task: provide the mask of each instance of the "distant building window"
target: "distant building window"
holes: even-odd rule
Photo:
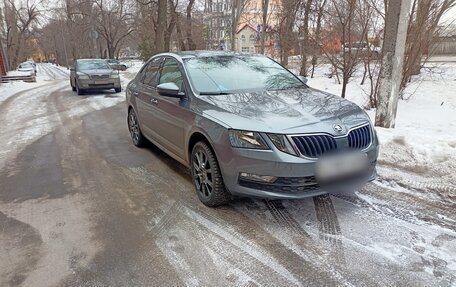
[[[242,47],[241,50],[241,52],[245,52],[246,53],[250,52],[250,47]]]
[[[255,41],[255,35],[251,34],[249,38],[249,42],[252,43],[256,42]]]
[[[246,39],[245,35],[241,35],[241,41],[244,42],[246,41]]]

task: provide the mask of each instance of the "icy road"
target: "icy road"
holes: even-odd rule
[[[341,190],[339,194],[296,201],[269,201],[250,199],[238,199],[228,206],[215,209],[206,208],[198,201],[186,169],[152,145],[143,149],[136,149],[130,140],[126,122],[125,95],[107,92],[78,96],[70,89],[67,71],[48,64],[40,64],[38,68],[38,83],[1,87],[0,108],[0,286],[298,286],[456,286],[456,188],[452,185],[430,182],[401,181],[383,176],[396,167],[379,163],[380,178],[359,191],[351,192]],[[122,77],[126,81],[130,75],[126,72]]]

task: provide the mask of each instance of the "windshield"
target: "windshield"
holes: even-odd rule
[[[21,69],[31,69],[33,68],[32,64],[28,63],[24,63],[20,64],[18,68]]]
[[[78,64],[78,68],[81,70],[87,70],[106,69],[111,69],[110,67],[105,60],[96,60],[92,61],[79,61]]]
[[[268,90],[277,90],[307,87],[297,77],[274,61],[266,57],[262,56],[230,55],[205,57],[184,59],[185,66],[194,89],[201,94],[225,94],[243,91]]]

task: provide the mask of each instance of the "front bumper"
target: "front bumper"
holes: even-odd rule
[[[121,88],[120,78],[112,78],[114,79],[109,78],[109,79],[98,80],[88,79],[78,79],[78,83],[80,88],[82,89],[91,90],[112,89],[117,89]]]
[[[229,192],[235,196],[242,196],[272,199],[296,199],[316,196],[327,193],[333,193],[357,189],[366,183],[376,178],[376,162],[378,154],[378,144],[370,146],[368,150],[364,151],[368,157],[369,165],[366,171],[362,175],[357,177],[339,181],[330,185],[323,185],[315,179],[316,160],[308,159],[294,156],[275,150],[259,150],[232,148],[225,148],[218,156],[219,162],[225,185]],[[255,181],[251,181],[240,178],[240,173],[246,173],[258,175],[264,175],[277,177],[277,180],[272,183],[267,183]]]

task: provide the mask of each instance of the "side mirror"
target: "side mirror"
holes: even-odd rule
[[[172,97],[180,98],[185,94],[183,93],[178,91],[180,90],[178,86],[174,83],[173,82],[169,82],[167,83],[163,83],[158,85],[157,87],[157,91],[161,96],[165,96]]]
[[[305,84],[306,84],[308,80],[307,79],[307,78],[301,75],[298,75],[298,78]]]

